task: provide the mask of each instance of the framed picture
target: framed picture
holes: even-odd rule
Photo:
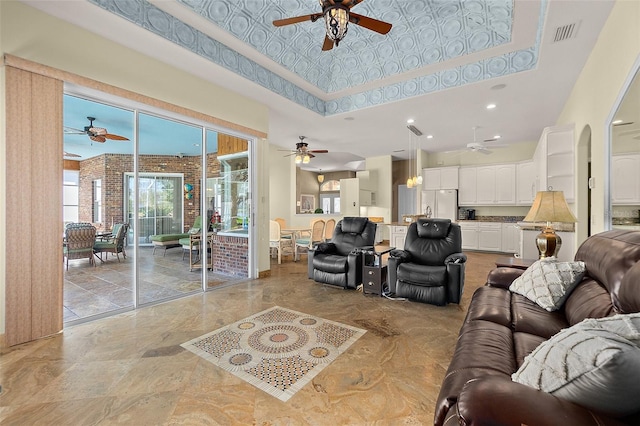
[[[300,212],[303,213],[313,213],[315,209],[315,195],[301,194],[300,199]]]

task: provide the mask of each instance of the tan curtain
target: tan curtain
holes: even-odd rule
[[[5,96],[6,108],[6,256],[5,343],[9,346],[32,340],[59,332],[63,327],[62,304],[63,274],[62,263],[62,146],[63,140],[62,115],[63,81],[9,66],[5,66],[6,88]]]

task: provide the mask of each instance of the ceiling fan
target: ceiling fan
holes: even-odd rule
[[[357,14],[351,12],[351,8],[365,0],[319,0],[323,12],[306,15],[276,20],[272,24],[278,27],[303,22],[309,20],[313,22],[324,16],[326,33],[322,49],[324,51],[331,50],[334,45],[337,47],[339,43],[345,36],[347,32],[349,22],[363,27],[381,34],[386,34],[392,29],[392,24]]]
[[[97,119],[94,117],[90,117],[90,116],[86,118],[90,121],[89,125],[84,127],[84,130],[81,130],[69,128],[65,128],[65,133],[70,134],[87,134],[92,141],[103,143],[108,139],[115,140],[128,141],[129,139],[123,136],[108,133],[107,128],[95,127],[92,123]]]
[[[483,142],[477,142],[476,137],[476,132],[477,126],[474,126],[473,129],[474,136],[473,138],[473,142],[466,144],[467,149],[474,152],[478,152],[487,155],[493,152],[483,143],[494,142],[498,140],[498,138],[485,139]],[[489,147],[493,148],[497,148],[507,146],[503,144],[497,145],[499,144],[494,144]]]
[[[296,143],[296,149],[289,154],[284,157],[294,155],[296,164],[304,163],[305,164],[309,163],[311,158],[315,158],[314,154],[323,153],[328,153],[328,150],[312,150],[308,149],[308,144],[304,140],[307,136],[299,136],[300,142]]]

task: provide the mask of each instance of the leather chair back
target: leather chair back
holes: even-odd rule
[[[419,219],[410,225],[406,236],[404,250],[411,254],[413,263],[432,266],[442,266],[446,257],[454,253],[458,253],[462,252],[462,245],[461,230],[459,225],[451,222],[449,219]]]
[[[336,245],[337,253],[345,257],[355,248],[366,246],[373,246],[375,241],[376,223],[370,221],[365,217],[345,217],[336,224],[331,242]]]

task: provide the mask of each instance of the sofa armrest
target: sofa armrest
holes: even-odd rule
[[[496,268],[489,272],[487,279],[486,285],[508,289],[512,282],[525,271],[521,269],[512,268],[508,267],[499,267],[501,268]]]
[[[335,244],[330,242],[323,242],[317,244],[313,246],[312,250],[317,254],[321,253],[326,254],[336,254],[337,252],[337,248]]]
[[[487,376],[471,380],[465,384],[459,396],[457,404],[457,413],[459,417],[459,424],[468,425],[524,425],[549,426],[562,424],[563,426],[616,425],[625,424],[616,419],[592,412],[580,406],[552,395],[512,381],[505,377],[493,376]]]

